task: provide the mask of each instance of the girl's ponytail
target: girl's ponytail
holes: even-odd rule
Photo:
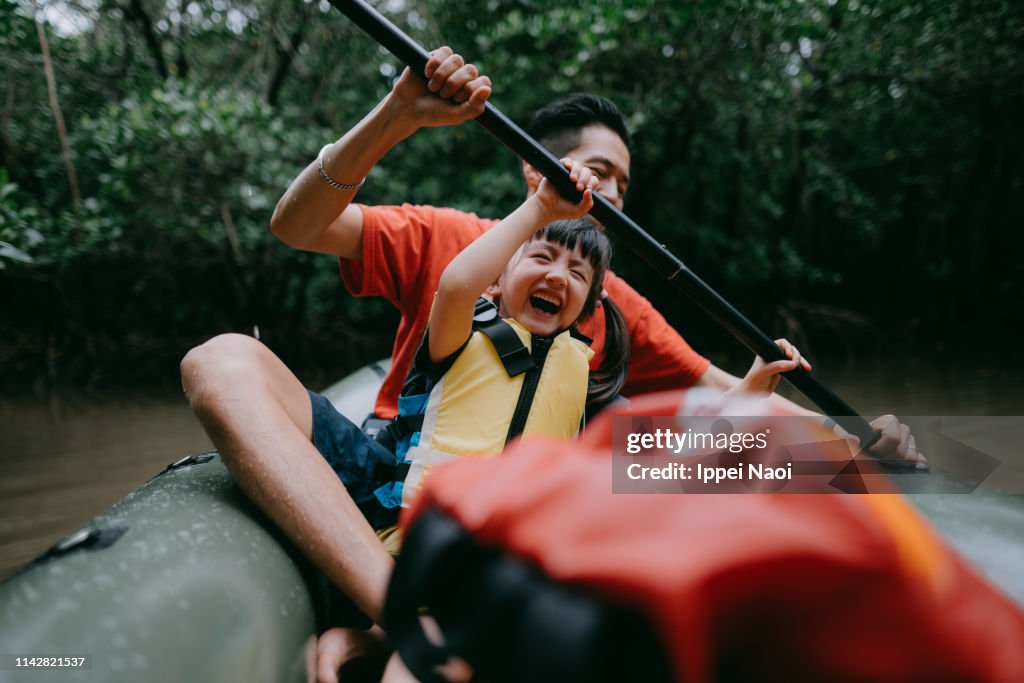
[[[621,311],[608,295],[601,302],[605,312],[605,339],[604,356],[600,367],[590,374],[591,383],[588,389],[587,404],[600,406],[612,400],[621,390],[624,385],[629,363],[630,348],[628,327]]]

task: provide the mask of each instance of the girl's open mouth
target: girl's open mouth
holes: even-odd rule
[[[535,294],[528,299],[533,307],[543,314],[548,315],[555,315],[560,311],[561,307],[560,303],[542,294]]]

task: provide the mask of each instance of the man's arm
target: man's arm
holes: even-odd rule
[[[731,390],[739,384],[741,379],[711,364],[697,382],[698,386],[710,387],[723,391]],[[776,393],[772,393],[767,397],[774,407],[787,413],[808,416],[815,416],[819,414],[805,408]]]
[[[868,449],[868,453],[879,459],[903,461],[923,467],[927,467],[927,460],[916,447],[916,441],[909,428],[892,415],[883,415],[870,422],[871,427],[880,433],[880,438]],[[740,382],[740,378],[730,374],[712,364],[698,381],[696,385],[714,388],[723,391],[731,389]],[[813,417],[823,417],[819,413],[806,409],[778,394],[773,393],[768,397],[774,407],[788,413]],[[845,439],[855,442],[855,451],[859,451],[859,441],[836,425],[833,430]]]
[[[357,185],[389,150],[421,127],[457,124],[480,114],[491,91],[489,78],[479,75],[475,66],[466,63],[448,47],[442,47],[432,53],[424,72],[429,81],[425,84],[407,68],[396,82],[391,92],[352,129],[323,151],[323,171],[338,184]],[[315,160],[301,172],[278,202],[271,220],[271,231],[284,242],[297,249],[332,254],[343,258],[360,259],[362,254],[362,211],[351,203],[357,189],[338,189],[325,182]]]

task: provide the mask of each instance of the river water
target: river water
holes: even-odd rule
[[[210,449],[210,442],[180,395],[143,398],[115,398],[99,401],[22,398],[0,400],[0,547],[0,578],[4,578],[181,457]],[[888,412],[905,415],[1024,415],[1024,371],[981,363],[955,367],[907,363],[875,371],[841,370],[819,374],[837,393],[866,415]],[[998,547],[980,549],[990,553],[1004,552]],[[1024,555],[1018,570],[1024,576]]]

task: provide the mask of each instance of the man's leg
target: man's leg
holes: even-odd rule
[[[308,392],[289,369],[263,344],[245,335],[221,335],[190,351],[181,362],[182,386],[192,407],[237,483],[252,501],[289,537],[304,554],[369,617],[379,623],[393,562],[334,472],[312,444],[312,410]]]

